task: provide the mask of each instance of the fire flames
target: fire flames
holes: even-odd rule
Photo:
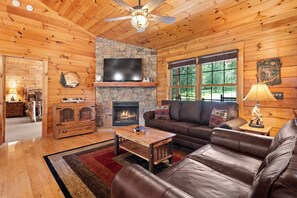
[[[125,110],[121,112],[119,118],[119,120],[134,119],[136,119],[137,116],[136,113],[126,110]]]

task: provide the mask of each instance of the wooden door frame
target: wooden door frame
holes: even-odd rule
[[[0,56],[0,145],[4,143],[5,141],[5,122],[6,112],[5,95],[5,76],[6,78],[5,71],[5,56],[1,55]]]
[[[0,145],[4,143],[5,141],[5,129],[6,109],[5,93],[6,75],[6,71],[5,58],[7,57],[11,57],[29,59],[42,61],[42,66],[43,64],[42,71],[42,137],[46,137],[47,136],[48,122],[48,74],[48,61],[46,60],[35,59],[33,58],[20,57],[12,55],[11,56],[1,55],[0,56]]]

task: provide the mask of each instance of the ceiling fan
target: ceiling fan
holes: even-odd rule
[[[141,4],[141,0],[139,0],[138,5],[133,7],[130,6],[122,0],[114,0],[112,1],[123,7],[130,12],[130,16],[126,16],[114,18],[106,18],[105,21],[109,22],[122,20],[131,19],[131,23],[137,30],[137,32],[144,32],[149,20],[154,21],[162,22],[167,24],[171,24],[175,22],[175,18],[174,17],[162,16],[154,15],[149,13],[152,11],[160,5],[166,1],[164,0],[153,0],[149,1],[146,5],[142,6]]]

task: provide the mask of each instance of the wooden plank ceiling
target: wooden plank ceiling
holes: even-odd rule
[[[257,21],[260,23],[265,19],[271,18],[280,13],[288,13],[288,18],[296,15],[296,0],[168,0],[153,11],[152,14],[171,16],[176,18],[176,22],[172,25],[162,24],[164,23],[150,21],[146,31],[142,33],[137,33],[135,29],[131,24],[129,20],[113,22],[105,22],[104,18],[118,17],[129,15],[129,12],[110,0],[38,0],[45,4],[48,8],[55,11],[60,15],[78,25],[93,35],[145,47],[159,49],[202,37],[234,28],[239,26]],[[138,0],[124,0],[128,5],[135,6],[138,4]],[[141,4],[145,5],[149,0],[143,0]]]

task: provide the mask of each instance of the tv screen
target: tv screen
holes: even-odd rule
[[[142,59],[140,58],[122,58],[120,59],[104,59],[104,72],[103,81],[105,82],[126,81],[142,81]]]

